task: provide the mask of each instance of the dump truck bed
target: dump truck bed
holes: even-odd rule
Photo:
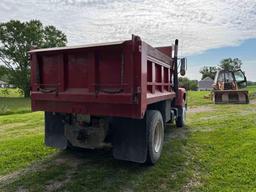
[[[84,114],[136,118],[143,118],[148,104],[174,98],[176,95],[171,86],[171,78],[173,71],[171,65],[171,51],[170,47],[160,48],[154,48],[142,41],[138,37],[133,36],[132,40],[103,44],[98,44],[83,46],[32,50],[30,51],[31,67],[31,87],[32,109],[34,111],[43,110],[41,111]]]

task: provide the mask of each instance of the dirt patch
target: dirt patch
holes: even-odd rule
[[[15,178],[16,178],[21,175],[21,171],[17,171],[15,172],[14,172],[4,176],[0,176],[0,184],[3,183],[8,182],[6,181],[13,180]]]
[[[208,106],[199,106],[201,107],[189,108],[188,111],[190,113],[196,113],[207,112],[214,111],[214,109],[212,107]]]
[[[21,187],[17,189],[16,192],[29,192],[29,190],[27,189],[25,189]]]
[[[81,164],[85,162],[85,160],[81,158],[77,157],[73,155],[65,154],[66,155],[62,155],[54,160],[55,163],[58,164],[68,164],[70,167],[75,168]]]
[[[69,179],[65,179],[64,181],[54,181],[53,183],[46,185],[46,186],[45,190],[50,192],[51,191],[55,191],[59,189],[63,186],[64,186],[65,183],[69,182]]]
[[[201,127],[199,128],[192,128],[194,129],[190,131],[193,132],[211,132],[215,130],[216,129],[218,128]]]
[[[68,165],[69,168],[66,170],[65,175],[61,180],[49,180],[45,186],[45,190],[48,191],[55,191],[61,188],[62,187],[71,180],[73,175],[77,172],[79,165],[83,164],[84,163],[84,159],[69,154],[63,153],[57,153],[50,156],[45,160],[41,162],[36,162],[32,165],[31,166],[20,171],[17,171],[4,176],[0,177],[0,186],[2,185],[6,185],[10,184],[19,178],[29,173],[34,172],[39,172],[46,171],[49,167],[51,165]],[[17,190],[18,191],[30,191],[22,187]]]
[[[196,158],[194,153],[188,152],[187,157],[188,155],[188,161],[186,162],[186,166],[192,166],[193,168],[193,173],[190,178],[182,187],[180,191],[183,192],[188,192],[193,191],[193,189],[198,187],[202,185],[201,175],[200,170],[200,166],[199,164],[193,165],[191,164]],[[198,151],[198,147],[194,147],[196,148],[196,151]]]
[[[13,172],[9,174],[2,176],[0,176],[0,186],[3,185],[7,185],[5,184],[11,183],[18,178],[22,176],[28,174],[26,173],[33,172],[42,171],[46,170],[49,164],[45,163],[48,161],[46,160],[43,162],[36,162],[30,166],[22,170]],[[50,155],[49,158],[50,158],[56,155]],[[23,190],[22,188],[21,192]]]
[[[165,135],[167,141],[169,141],[169,139],[185,139],[188,131],[186,128],[171,128],[171,131]]]
[[[17,130],[18,128],[26,125],[26,123],[7,123],[9,124],[5,124],[1,125],[1,127],[0,132],[4,132],[3,133],[7,131],[13,130]]]
[[[184,185],[181,191],[184,192],[189,192],[195,187],[197,187],[201,185],[200,181],[199,180],[199,173],[196,172],[193,176],[194,177],[190,180],[189,181],[186,185]]]
[[[64,179],[60,180],[53,180],[49,181],[47,185],[45,187],[46,191],[50,191],[49,192],[58,190],[62,188],[66,183],[70,182],[70,181],[75,173],[76,173],[80,165],[85,162],[84,159],[72,155],[64,154],[66,155],[62,155],[56,159],[54,161],[55,164],[65,164],[69,166],[70,166],[70,168],[66,170]]]
[[[122,188],[122,190],[120,191],[125,192],[134,192],[134,190],[130,188]]]
[[[250,104],[256,105],[256,100],[254,99],[255,100],[250,100]]]
[[[180,128],[178,128],[172,124],[168,124],[166,125],[165,134],[165,141],[169,142],[170,139],[185,139],[187,135],[187,134],[189,131],[186,127]]]

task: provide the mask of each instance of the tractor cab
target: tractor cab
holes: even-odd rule
[[[237,90],[243,88],[244,88],[247,86],[247,82],[246,78],[244,74],[241,70],[234,71],[222,70],[221,70],[216,73],[216,74],[213,86],[214,90]]]
[[[244,88],[247,86],[247,81],[245,75],[241,70],[234,71],[222,70],[221,70],[216,73],[213,86],[213,99],[215,103],[215,104],[220,103],[249,103],[248,92],[249,91],[243,90],[238,90]]]

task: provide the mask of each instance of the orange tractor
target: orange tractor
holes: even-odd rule
[[[223,70],[219,70],[216,74],[213,86],[212,97],[215,104],[232,103],[237,103],[248,104],[249,102],[248,91],[243,89],[247,86],[247,82],[245,74],[241,70],[233,71]]]

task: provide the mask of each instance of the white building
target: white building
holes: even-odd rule
[[[0,80],[0,88],[7,88],[8,87],[8,83],[5,82]]]
[[[198,89],[199,91],[206,90],[212,90],[212,86],[214,82],[214,80],[209,77],[207,77],[202,80],[198,81]]]
[[[0,81],[0,88],[14,88],[16,87],[12,84],[8,84],[8,83],[1,80]]]

